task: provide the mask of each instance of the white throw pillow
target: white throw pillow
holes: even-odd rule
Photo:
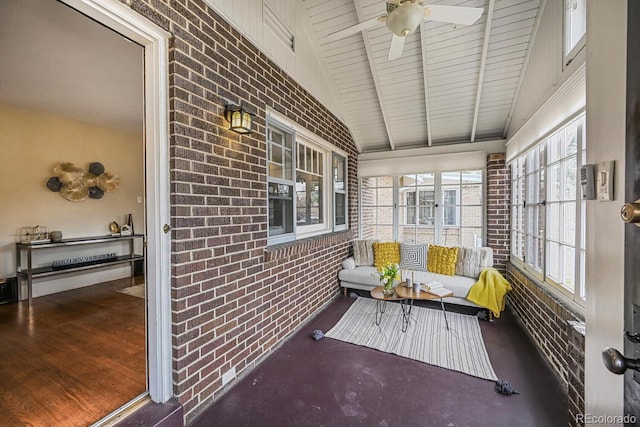
[[[374,266],[374,258],[373,243],[378,241],[375,240],[358,239],[353,241],[353,258],[355,262],[356,266]]]

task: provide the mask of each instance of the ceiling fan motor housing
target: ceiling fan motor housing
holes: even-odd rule
[[[399,6],[389,13],[386,22],[386,24],[390,31],[396,35],[401,37],[405,37],[415,31],[415,30],[425,18],[425,13],[424,8],[417,2],[415,3],[405,3]]]

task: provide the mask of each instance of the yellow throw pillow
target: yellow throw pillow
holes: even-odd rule
[[[459,247],[447,247],[434,245],[430,245],[428,250],[427,263],[427,268],[429,272],[431,272],[451,276],[455,275],[458,252]]]
[[[383,267],[389,265],[396,264],[400,263],[400,242],[373,242],[374,258],[374,267]]]

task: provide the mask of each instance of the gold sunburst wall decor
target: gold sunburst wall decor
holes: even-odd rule
[[[104,167],[101,163],[97,162],[90,163],[87,173],[83,168],[69,162],[61,162],[55,166],[53,170],[54,174],[47,182],[47,188],[54,192],[59,192],[61,196],[70,201],[82,201],[88,198],[99,199],[103,197],[105,193],[113,192],[117,191],[120,185],[120,178],[114,174],[106,171]]]

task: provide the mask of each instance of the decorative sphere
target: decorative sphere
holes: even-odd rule
[[[89,197],[93,199],[101,199],[104,195],[104,191],[99,188],[100,187],[95,186],[89,188]]]
[[[62,189],[63,184],[57,176],[54,176],[48,179],[46,186],[52,191],[54,192],[58,192]]]
[[[94,174],[92,175],[98,176],[105,172],[105,170],[104,165],[98,162],[92,162],[89,166],[89,173]]]

